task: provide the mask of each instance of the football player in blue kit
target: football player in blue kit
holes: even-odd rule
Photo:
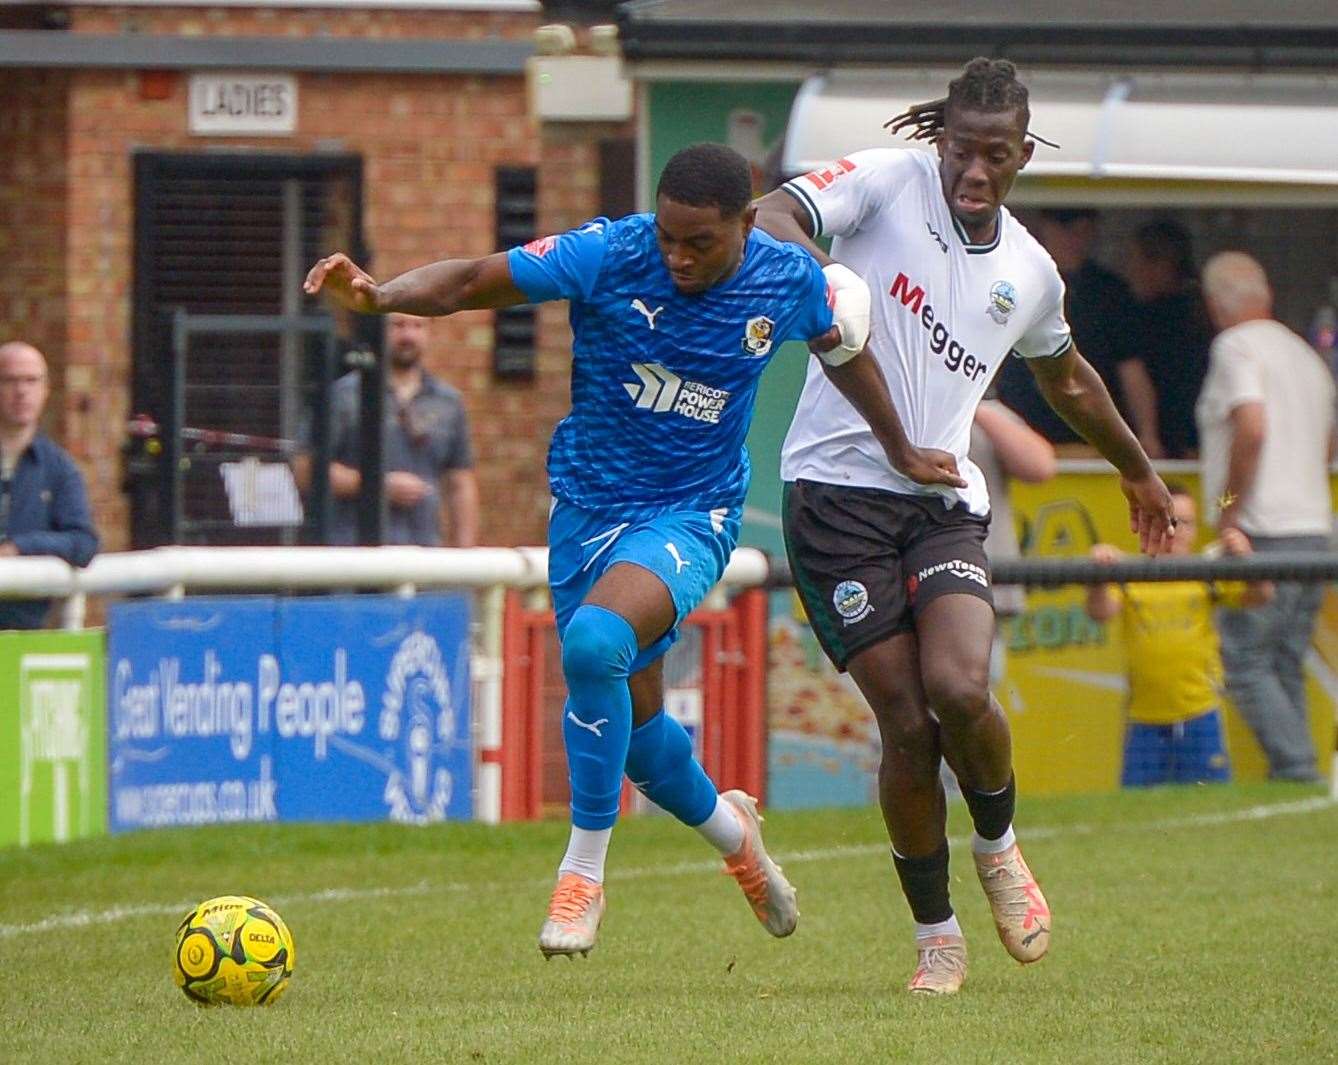
[[[577,229],[482,258],[444,260],[380,284],[341,253],[320,260],[307,276],[306,292],[327,291],[339,305],[363,313],[401,312],[426,316],[563,299],[570,301],[573,358],[570,414],[555,428],[547,467],[554,501],[549,524],[549,575],[568,694],[562,722],[571,786],[571,834],[538,944],[544,955],[588,953],[604,911],[604,865],[625,772],[644,795],[697,831],[719,851],[760,922],[775,936],[790,935],[798,919],[795,891],[763,847],[755,801],[739,790],[720,795],[692,754],[690,737],[663,709],[662,659],[681,623],[720,578],[737,539],[750,466],[744,445],[760,375],[777,346],[790,339],[808,340],[835,384],[884,443],[890,462],[921,483],[962,484],[950,455],[910,446],[895,413],[881,372],[866,349],[870,296],[866,285],[841,265],[822,268],[807,252],[755,230],[749,167],[743,157],[720,145],[700,144],[675,154],[660,177],[655,213],[589,221]]]

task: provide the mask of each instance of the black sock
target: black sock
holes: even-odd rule
[[[1007,786],[998,794],[985,794],[966,787],[961,790],[972,817],[976,833],[985,840],[996,840],[1003,836],[1013,821],[1015,812],[1016,793],[1015,778],[1011,776]]]
[[[949,896],[949,881],[948,872],[949,850],[946,839],[938,850],[928,856],[904,858],[893,852],[893,861],[904,892],[915,920],[921,924],[935,924],[949,919],[953,914]]]

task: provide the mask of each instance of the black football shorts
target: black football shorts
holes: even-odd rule
[[[796,587],[815,632],[828,657],[842,672],[853,655],[891,636],[913,630],[915,617],[926,604],[941,595],[959,593],[974,595],[993,605],[989,564],[983,547],[990,519],[973,515],[963,507],[946,508],[940,499],[899,494],[883,490],[802,480],[786,484],[782,509],[786,548]]]

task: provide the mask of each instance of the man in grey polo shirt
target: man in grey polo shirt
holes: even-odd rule
[[[1247,535],[1256,553],[1325,551],[1330,544],[1332,516],[1328,466],[1333,457],[1335,388],[1328,365],[1305,341],[1273,317],[1273,293],[1263,267],[1241,252],[1222,252],[1210,259],[1203,269],[1202,286],[1209,314],[1220,331],[1211,346],[1209,371],[1196,408],[1202,443],[1202,481],[1207,511],[1221,531],[1232,527]],[[1315,782],[1320,777],[1310,728],[1303,665],[1310,647],[1323,594],[1322,582],[1279,582],[1271,602],[1248,609],[1222,612],[1218,622],[1228,691],[1268,757],[1271,779]]]
[[[422,364],[429,324],[423,318],[393,313],[386,318],[385,355],[388,360],[385,447],[386,543],[468,547],[477,543],[479,500],[467,417],[458,390],[426,373]],[[330,487],[334,501],[330,543],[350,546],[358,542],[357,500],[361,487],[359,447],[360,382],[356,371],[336,380],[332,393]]]

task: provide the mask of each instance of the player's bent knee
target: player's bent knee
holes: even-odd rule
[[[627,677],[638,648],[636,636],[630,624],[618,614],[601,606],[583,605],[576,610],[563,636],[562,647],[562,665],[566,678],[592,678]]]
[[[983,672],[977,677],[968,672],[943,675],[925,679],[925,690],[928,703],[942,722],[969,721],[992,713],[987,674]]]

